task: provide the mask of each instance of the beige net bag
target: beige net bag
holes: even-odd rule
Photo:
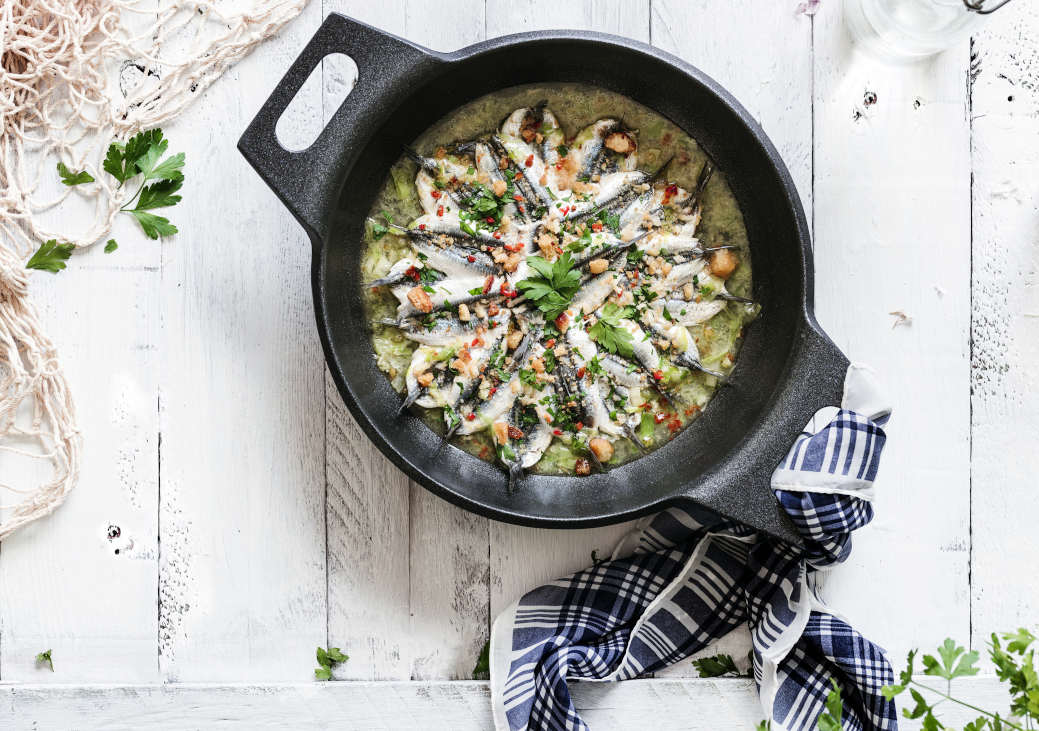
[[[175,116],[235,62],[301,12],[307,0],[143,0],[0,0],[0,539],[60,505],[76,483],[81,445],[72,401],[52,343],[41,330],[38,315],[29,298],[25,260],[44,240],[53,239],[85,247],[103,240],[129,193],[102,172],[101,162],[110,142],[159,125]],[[47,218],[71,196],[76,196],[92,203],[79,231],[58,230]],[[58,161],[75,170],[87,170],[96,181],[73,187],[55,186]],[[42,470],[4,469],[15,459],[40,463]],[[34,475],[21,484],[10,484],[11,473]]]

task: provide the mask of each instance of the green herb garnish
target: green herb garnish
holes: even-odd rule
[[[553,263],[539,256],[526,257],[528,265],[537,272],[538,276],[530,277],[518,282],[516,287],[535,303],[540,311],[549,319],[555,319],[568,307],[574,295],[580,287],[581,276],[569,254],[565,253]]]
[[[316,648],[316,657],[319,667],[315,669],[315,679],[325,681],[330,680],[332,676],[332,666],[346,661],[350,658],[341,652],[339,648],[333,647],[325,649],[320,646]]]
[[[74,186],[90,182],[94,182],[95,178],[86,171],[74,172],[69,169],[64,163],[59,161],[57,164],[57,170],[63,184],[67,186]]]
[[[66,268],[65,260],[67,261],[76,247],[73,243],[58,244],[54,238],[40,245],[39,249],[35,252],[26,264],[26,268],[46,271],[56,273]]]
[[[120,186],[138,175],[142,176],[141,186],[120,210],[131,214],[136,218],[147,236],[153,239],[177,233],[178,229],[164,217],[147,212],[153,209],[173,206],[181,200],[181,196],[176,194],[182,185],[184,177],[182,170],[185,163],[185,154],[181,152],[161,160],[169,145],[159,128],[138,133],[124,144],[114,143],[110,144],[103,168],[120,182]],[[156,181],[148,186],[147,181]]]
[[[599,315],[598,321],[588,329],[589,336],[608,352],[627,357],[633,356],[633,338],[631,333],[620,324],[620,320],[632,317],[634,313],[634,309],[630,307],[620,307],[611,302],[604,305]]]
[[[48,665],[51,672],[54,672],[54,668],[52,658],[52,649],[48,649],[35,655],[35,662],[38,664],[44,664]]]

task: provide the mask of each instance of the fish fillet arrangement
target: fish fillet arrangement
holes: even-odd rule
[[[704,193],[712,178],[712,164],[705,163],[689,190],[667,180],[667,163],[650,172],[640,168],[638,133],[616,118],[599,119],[568,139],[554,111],[541,104],[514,110],[493,133],[423,154],[408,150],[418,169],[413,183],[423,214],[405,224],[387,215],[369,222],[375,236],[397,237],[408,245],[385,274],[367,283],[373,292],[389,291],[398,303],[393,317],[379,317],[372,327],[395,329],[415,346],[404,371],[402,411],[415,406],[440,412],[446,439],[486,434],[491,457],[509,473],[511,485],[555,444],[564,471],[583,476],[621,462],[622,452],[640,454],[671,438],[698,414],[732,366],[738,332],[732,335],[732,350],[709,368],[701,359],[698,340],[711,332],[711,321],[731,308],[740,309],[740,326],[757,312],[755,304],[726,290],[726,282],[742,263],[735,246],[706,246],[697,237]],[[706,397],[688,398],[692,382],[711,387]]]

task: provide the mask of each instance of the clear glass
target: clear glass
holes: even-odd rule
[[[845,20],[852,36],[859,45],[885,59],[898,62],[907,62],[924,58],[945,50],[972,33],[984,20],[985,16],[969,10],[962,0],[845,0]]]

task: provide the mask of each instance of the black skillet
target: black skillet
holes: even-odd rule
[[[817,408],[838,403],[848,361],[820,329],[813,316],[813,277],[811,241],[802,207],[786,165],[751,115],[711,78],[676,57],[636,41],[597,33],[562,31],[534,32],[493,39],[449,54],[434,52],[333,12],[326,19],[239,140],[240,151],[304,227],[312,242],[312,287],[317,323],[328,365],[344,401],[367,436],[405,473],[434,493],[458,505],[491,518],[531,526],[573,528],[618,522],[690,500],[791,541],[797,538],[768,487],[771,473]],[[750,239],[754,274],[754,299],[762,304],[762,315],[748,330],[728,386],[719,390],[700,418],[667,445],[621,467],[583,478],[527,476],[510,495],[503,471],[442,442],[416,415],[397,416],[401,399],[376,367],[361,299],[360,249],[366,215],[402,147],[456,107],[493,91],[524,83],[584,82],[618,92],[664,115],[696,139],[726,176],[742,210]],[[354,58],[360,79],[316,141],[303,152],[288,152],[276,142],[274,124],[323,56],[339,52]]]

